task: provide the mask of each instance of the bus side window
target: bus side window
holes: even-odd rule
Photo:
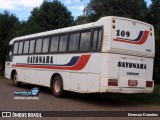
[[[69,51],[78,51],[79,41],[80,33],[73,33],[70,35],[69,44]]]
[[[50,51],[51,52],[57,52],[58,48],[59,36],[54,36],[51,38]]]
[[[97,49],[97,45],[98,35],[98,30],[95,30],[93,33],[93,37],[92,50],[96,50]]]
[[[59,48],[59,52],[65,52],[67,48],[67,35],[61,35],[60,37]]]
[[[42,48],[42,44],[43,40],[44,39],[40,38],[38,39],[37,39],[36,43],[36,47],[35,52],[37,53],[41,53]]]
[[[90,44],[91,32],[85,32],[81,33],[80,47],[80,51],[88,51],[90,46]]]
[[[18,52],[18,50],[19,42],[16,42],[15,41],[14,46],[13,54],[17,54]]]
[[[93,51],[100,50],[101,44],[102,34],[102,30],[94,30],[93,34],[93,38],[92,49]]]
[[[18,54],[22,54],[23,46],[23,42],[21,42],[20,41],[19,46]]]
[[[97,44],[97,50],[100,50],[101,46],[102,36],[102,30],[99,30],[98,33],[98,44],[97,42],[98,46]]]
[[[31,40],[30,43],[29,53],[34,53],[35,44],[35,40]]]
[[[49,48],[49,46],[50,38],[44,38],[43,42],[42,53],[47,53]]]
[[[24,44],[23,53],[28,53],[29,47],[29,41],[25,41]]]

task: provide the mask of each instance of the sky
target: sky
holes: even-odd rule
[[[16,15],[19,19],[20,20],[27,20],[30,15],[30,12],[34,9],[32,8],[39,7],[44,0],[0,0],[0,13],[4,13],[2,12],[6,10],[9,11],[11,13]],[[78,16],[83,14],[84,5],[85,7],[89,2],[91,0],[60,0],[71,12],[75,19]],[[150,5],[151,1],[152,0],[145,0],[147,1],[147,5]],[[49,0],[47,1],[51,1],[53,0]]]

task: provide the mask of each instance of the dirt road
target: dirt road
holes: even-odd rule
[[[65,98],[55,98],[52,94],[50,90],[48,88],[44,87],[37,86],[40,90],[39,97],[38,95],[39,100],[14,100],[14,92],[18,91],[20,92],[27,91],[31,91],[31,89],[36,86],[34,85],[24,84],[20,87],[14,87],[11,80],[6,79],[1,77],[0,80],[0,111],[70,111],[70,112],[74,111],[160,111],[160,106],[144,104],[127,103],[123,102],[117,98],[117,100],[113,100],[109,95],[107,98],[107,94],[101,97],[98,95],[88,95],[73,93],[68,93],[68,96]],[[120,118],[112,116],[114,117],[100,117],[97,119],[116,119],[119,120],[119,119]],[[54,118],[42,118],[45,119],[55,119],[59,120],[64,119],[71,119],[73,118],[71,117],[64,118],[58,117]],[[88,120],[96,119],[98,118],[94,117],[92,118],[87,116],[82,118],[79,117],[75,119],[83,119],[85,119],[84,118]],[[125,117],[122,119],[133,119],[131,118]],[[144,119],[144,117],[140,118],[139,116],[138,119]],[[119,113],[117,112],[117,116]],[[154,118],[156,119],[158,120],[158,118]],[[135,119],[135,118],[136,117],[132,118]]]

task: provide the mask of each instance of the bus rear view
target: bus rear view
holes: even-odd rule
[[[22,83],[29,83],[48,87],[50,87],[55,97],[62,97],[66,90],[81,93],[104,93],[108,92],[115,93],[151,93],[154,87],[154,83],[152,79],[153,69],[153,62],[155,54],[154,35],[154,30],[153,26],[146,23],[131,19],[110,16],[108,17],[104,17],[95,22],[54,30],[18,37],[10,41],[10,46],[13,46],[9,54],[8,60],[6,60],[5,77],[13,80],[13,84],[18,87]]]
[[[105,22],[104,27],[102,50],[101,75],[100,90],[102,92],[103,92],[128,93],[150,93],[152,92],[154,87],[154,83],[152,79],[153,69],[153,64],[155,52],[154,35],[154,30],[153,26],[146,23],[135,20],[125,18],[115,17],[109,17],[106,22],[103,19],[100,19],[104,22]],[[106,70],[106,66],[108,66],[107,68]]]

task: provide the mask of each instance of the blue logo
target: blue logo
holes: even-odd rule
[[[35,87],[32,89],[31,90],[33,96],[38,96],[40,90],[38,89],[40,88]]]

